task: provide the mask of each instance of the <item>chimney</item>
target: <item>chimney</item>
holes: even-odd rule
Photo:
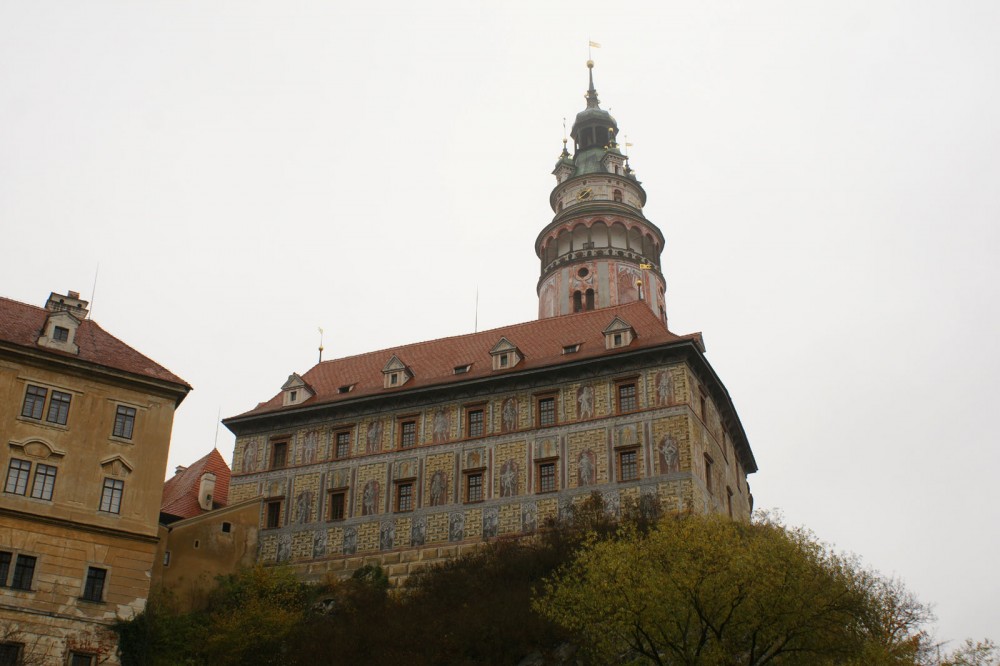
[[[208,472],[202,475],[200,483],[198,499],[199,505],[203,510],[208,511],[213,508],[213,498],[216,480],[215,474]]]
[[[185,471],[186,471],[187,467],[183,465],[177,465],[175,469],[175,475],[178,475]]]
[[[73,291],[69,291],[66,295],[59,294],[55,292],[50,293],[49,298],[45,306],[46,310],[52,312],[67,311],[81,321],[86,319],[88,311],[88,302],[81,299],[79,292]]]

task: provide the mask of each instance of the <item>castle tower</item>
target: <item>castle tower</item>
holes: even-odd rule
[[[568,152],[565,138],[563,150],[553,172],[558,181],[549,198],[555,216],[536,238],[535,251],[541,262],[541,275],[537,286],[540,319],[565,314],[619,305],[642,300],[666,323],[665,292],[666,284],[660,268],[660,256],[665,242],[661,231],[643,216],[646,195],[619,146],[617,121],[606,111],[601,109],[593,80],[593,61],[588,60],[589,88],[586,94],[587,107],[577,115],[570,134],[574,142],[573,156]]]

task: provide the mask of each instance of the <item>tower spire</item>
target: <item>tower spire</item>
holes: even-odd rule
[[[596,89],[595,89],[593,76],[594,60],[588,60],[587,65],[589,72],[589,88],[586,94],[587,104],[587,109],[595,108],[599,108],[599,101]]]

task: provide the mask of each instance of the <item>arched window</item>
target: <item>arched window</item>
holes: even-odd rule
[[[586,290],[586,310],[593,310],[595,306],[595,291],[591,288]]]
[[[613,198],[615,202],[622,202],[623,200],[623,196],[621,191],[617,189],[616,188],[613,192]]]
[[[573,299],[573,312],[575,313],[581,311],[583,306],[582,297],[582,293],[578,290],[574,292]]]

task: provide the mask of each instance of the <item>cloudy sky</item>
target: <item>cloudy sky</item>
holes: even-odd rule
[[[325,329],[326,358],[470,331],[482,329],[533,319],[537,313],[535,236],[553,215],[547,204],[563,127],[585,105],[587,40],[597,41],[595,77],[602,104],[616,116],[650,199],[645,214],[664,231],[670,326],[676,333],[704,332],[710,360],[729,387],[761,468],[751,480],[758,507],[773,508],[886,573],[900,576],[922,600],[935,604],[940,639],[1000,634],[999,514],[995,488],[1000,459],[994,421],[1000,369],[998,301],[1000,230],[1000,4],[990,1],[529,2],[59,2],[0,0],[0,294],[41,306],[50,291],[76,290],[93,301],[94,320],[195,386],[176,417],[169,465],[186,464],[217,446],[230,459],[233,437],[216,423],[273,396],[291,371],[305,372],[317,360],[318,326]]]

